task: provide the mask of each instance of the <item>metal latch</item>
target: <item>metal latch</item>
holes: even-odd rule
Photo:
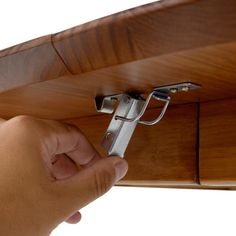
[[[170,94],[175,93],[182,91],[187,92],[190,90],[200,88],[200,85],[188,82],[177,84],[167,86],[157,87],[150,93],[146,99],[142,98],[140,94],[134,93],[129,93],[113,95],[102,97],[100,96],[95,98],[97,112],[101,112],[111,114],[115,111],[113,117],[105,134],[102,142],[102,146],[107,150],[109,156],[117,156],[124,157],[124,154],[127,147],[137,124],[149,125],[153,125],[159,122],[163,117],[167,109],[171,99]],[[149,121],[141,120],[146,110],[151,99],[155,99],[159,101],[163,102],[163,107],[161,113],[153,120]]]

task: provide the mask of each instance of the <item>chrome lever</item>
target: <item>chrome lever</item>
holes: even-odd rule
[[[156,92],[157,93],[154,93],[153,97],[158,100],[165,102],[165,104],[161,112],[157,118],[153,120],[149,121],[140,121],[138,122],[139,124],[148,125],[150,126],[155,124],[161,121],[161,120],[164,116],[165,114],[171,99],[170,96],[165,95],[165,97],[161,97],[164,96],[160,93]]]
[[[133,118],[127,118],[123,116],[120,116],[116,115],[115,118],[117,120],[119,120],[127,122],[133,122],[138,121],[138,123],[146,125],[153,125],[159,122],[163,117],[166,111],[170,101],[170,97],[167,95],[163,93],[158,92],[154,90],[154,91],[151,92],[145,102],[140,113],[135,117]],[[157,100],[159,100],[165,102],[165,104],[162,110],[162,111],[159,116],[155,119],[151,121],[140,121],[141,118],[144,114],[152,97],[153,97]]]
[[[97,111],[110,114],[115,112],[103,139],[102,145],[107,151],[109,156],[118,156],[123,157],[130,140],[136,127],[138,123],[145,125],[153,125],[161,121],[165,114],[167,110],[168,106],[170,102],[170,94],[182,91],[188,92],[190,90],[199,88],[202,86],[188,82],[183,83],[159,87],[153,90],[148,96],[145,101],[139,94],[134,95],[130,94],[120,94],[102,97],[96,97],[95,99]],[[158,117],[153,120],[149,121],[144,121],[140,120],[144,114],[152,98],[164,102],[164,105],[161,112]],[[116,104],[117,106],[115,111]]]

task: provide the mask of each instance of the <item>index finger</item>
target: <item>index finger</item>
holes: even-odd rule
[[[78,165],[86,165],[97,160],[101,158],[99,154],[92,144],[89,141],[79,128],[73,125],[65,123],[61,123],[56,121],[46,120],[42,120],[50,127],[50,131],[48,135],[46,135],[45,143],[50,154],[51,155],[55,155],[64,153],[74,161]]]

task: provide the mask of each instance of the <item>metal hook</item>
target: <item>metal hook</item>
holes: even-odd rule
[[[156,88],[149,94],[146,100],[142,99],[141,94],[125,94],[118,94],[100,97],[96,97],[95,101],[96,103],[96,108],[98,112],[111,113],[115,112],[107,130],[104,136],[102,145],[107,151],[109,156],[114,156],[112,155],[123,157],[126,149],[132,136],[137,124],[139,123],[145,125],[153,125],[159,122],[163,117],[166,112],[168,106],[170,102],[170,95],[179,92],[187,92],[191,90],[200,88],[200,85],[189,82],[183,82],[185,83],[175,84],[169,85]],[[140,119],[144,114],[152,98],[165,103],[159,116],[153,120],[149,121],[141,120]]]
[[[138,121],[138,123],[145,125],[153,125],[159,122],[163,117],[166,111],[170,101],[170,97],[168,95],[154,90],[148,96],[145,103],[144,104],[141,111],[136,117],[132,118],[128,118],[121,116],[116,115],[114,119],[119,120],[127,122],[134,122]],[[158,100],[165,102],[165,104],[159,116],[155,119],[151,121],[140,121],[140,119],[144,114],[152,97]]]
[[[151,126],[152,125],[153,125],[157,123],[163,118],[165,114],[167,109],[170,102],[170,96],[161,97],[154,93],[153,97],[158,100],[165,102],[165,104],[160,114],[156,119],[149,121],[139,121],[138,123]],[[158,94],[160,94],[159,92]]]

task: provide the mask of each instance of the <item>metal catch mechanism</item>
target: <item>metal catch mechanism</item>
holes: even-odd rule
[[[159,122],[164,116],[170,102],[170,94],[176,93],[181,91],[188,92],[189,90],[196,89],[202,86],[188,82],[177,84],[172,85],[159,87],[154,89],[148,96],[145,101],[138,93],[134,94],[130,93],[120,94],[102,97],[96,97],[95,99],[97,111],[100,112],[111,114],[115,111],[115,112],[103,139],[102,145],[107,151],[109,156],[117,156],[124,157],[124,154],[127,147],[137,124],[149,125],[153,125]],[[141,120],[141,119],[145,112],[151,99],[155,99],[159,101],[163,102],[163,107],[161,113],[153,120],[149,121]]]

